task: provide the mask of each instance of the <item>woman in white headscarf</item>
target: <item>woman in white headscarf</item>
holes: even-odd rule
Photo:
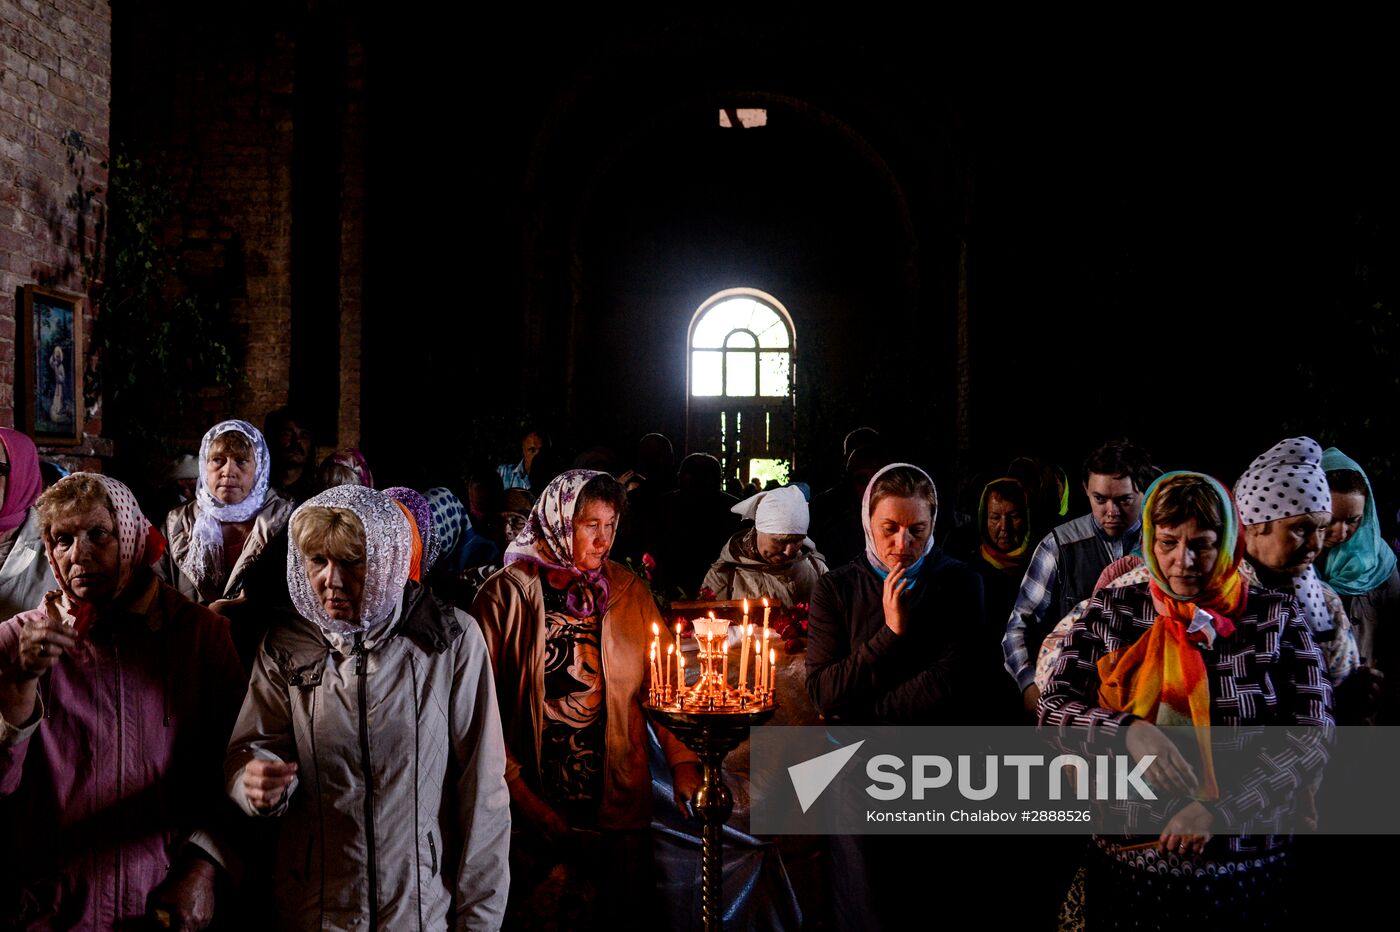
[[[753,524],[739,529],[724,546],[705,578],[703,587],[713,592],[718,599],[732,599],[770,597],[780,604],[789,606],[809,601],[817,581],[829,568],[806,533],[810,522],[808,503],[799,488],[788,486],[759,493],[735,505],[731,510]]]
[[[281,548],[272,544],[285,529],[294,506],[269,489],[270,454],[261,431],[244,420],[226,420],[214,426],[204,435],[199,454],[199,478],[195,500],[171,510],[163,526],[170,548],[157,570],[186,597],[220,611],[223,600],[238,598],[251,571],[265,552],[280,556]]]
[[[409,578],[416,533],[404,509],[386,495],[360,485],[328,488],[299,507],[291,519],[286,581],[300,619],[272,629],[259,652],[247,695],[231,740],[225,770],[230,797],[250,816],[283,816],[274,884],[282,928],[491,929],[501,925],[507,889],[510,818],[502,733],[485,643],[474,618],[439,602]]]

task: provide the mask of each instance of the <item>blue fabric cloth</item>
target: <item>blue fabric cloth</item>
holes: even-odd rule
[[[516,464],[502,464],[497,467],[497,472],[502,481],[503,489],[508,490],[514,488],[530,490],[531,486],[528,474],[522,461]]]
[[[1396,555],[1384,539],[1380,526],[1373,492],[1369,479],[1360,465],[1333,446],[1324,451],[1322,462],[1324,471],[1349,470],[1359,473],[1365,483],[1367,491],[1362,521],[1348,540],[1329,549],[1317,563],[1317,574],[1340,594],[1351,596],[1362,595],[1383,585],[1397,566]]]

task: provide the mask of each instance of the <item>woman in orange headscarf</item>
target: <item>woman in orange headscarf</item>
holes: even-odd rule
[[[1295,747],[1270,750],[1271,779],[1229,782],[1218,778],[1208,726],[1268,724],[1331,726],[1330,691],[1325,665],[1292,595],[1249,587],[1238,570],[1243,554],[1238,509],[1223,485],[1201,473],[1177,472],[1164,475],[1149,488],[1143,503],[1143,550],[1151,578],[1147,583],[1099,591],[1067,635],[1059,661],[1040,702],[1040,724],[1081,738],[1080,748],[1093,753],[1125,748],[1134,761],[1155,755],[1144,775],[1159,797],[1155,802],[1113,803],[1113,808],[1166,824],[1154,845],[1128,845],[1124,839],[1095,836],[1096,850],[1087,869],[1085,897],[1091,928],[1151,924],[1175,928],[1193,921],[1210,927],[1286,916],[1289,838],[1270,835],[1227,835],[1252,820],[1269,821],[1306,795],[1320,757]],[[1173,725],[1195,726],[1195,747],[1178,748],[1162,728]]]

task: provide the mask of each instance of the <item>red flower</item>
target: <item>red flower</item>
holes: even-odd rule
[[[650,553],[644,553],[641,561],[644,568],[650,571],[654,570],[656,567],[656,562]]]

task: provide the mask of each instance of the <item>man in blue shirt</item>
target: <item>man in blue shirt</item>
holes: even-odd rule
[[[1091,507],[1091,513],[1058,526],[1040,542],[1029,563],[1002,641],[1006,669],[1016,680],[1028,711],[1034,712],[1040,692],[1034,683],[1035,661],[1042,641],[1056,623],[1080,602],[1093,594],[1093,586],[1106,566],[1140,547],[1142,495],[1158,472],[1145,451],[1124,440],[1114,440],[1094,451],[1084,463],[1083,486]]]
[[[497,472],[501,478],[504,489],[520,488],[530,490],[529,472],[536,455],[549,444],[542,433],[532,429],[524,434],[521,440],[522,458],[518,464],[502,464],[497,467]]]

